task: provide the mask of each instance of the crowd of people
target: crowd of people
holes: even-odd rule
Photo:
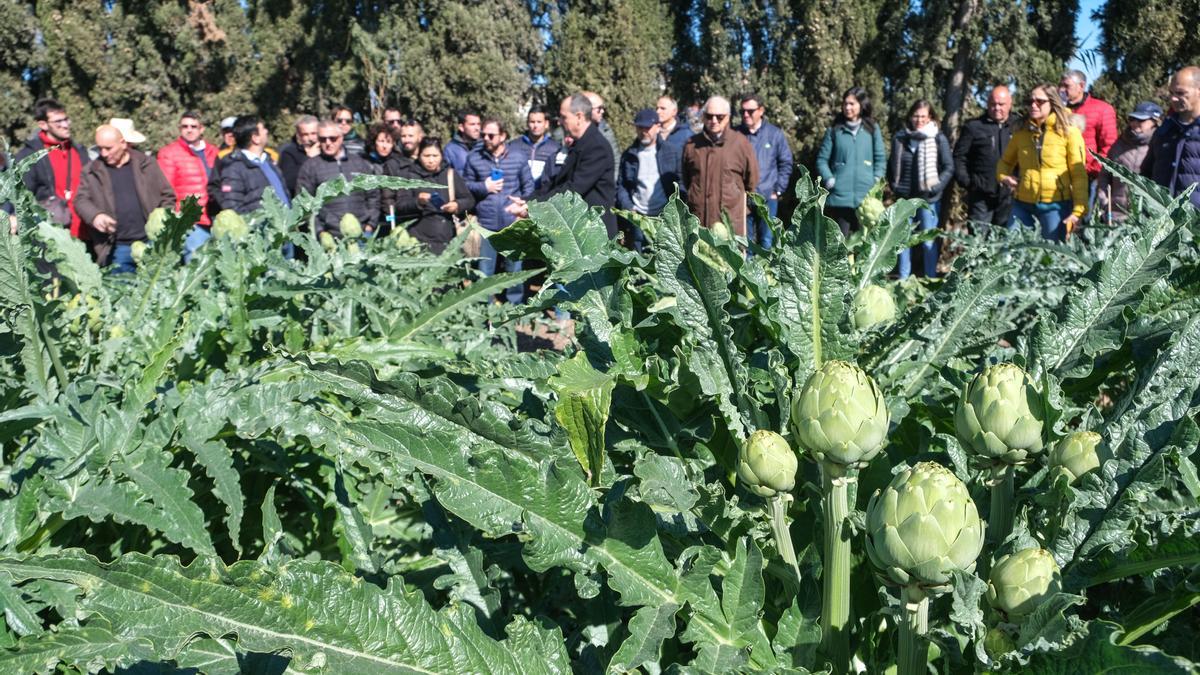
[[[23,179],[54,220],[85,241],[98,263],[123,273],[135,270],[131,244],[144,239],[148,214],[196,195],[204,211],[184,244],[185,262],[209,238],[212,219],[222,209],[244,214],[258,209],[268,191],[285,204],[331,180],[367,174],[412,178],[443,187],[437,189],[365,190],[333,197],[317,214],[312,227],[340,238],[343,218],[352,214],[368,236],[385,236],[402,227],[435,254],[443,251],[468,218],[494,232],[527,215],[530,203],[564,192],[578,193],[587,204],[601,208],[608,233],[639,252],[648,242],[628,213],[657,217],[676,191],[705,226],[724,221],[734,233],[769,249],[773,243],[771,228],[748,207],[748,194],[760,194],[773,217],[789,187],[795,162],[784,131],[767,120],[764,99],[753,93],[732,100],[716,95],[705,101],[695,126],[666,95],[631,118],[635,139],[628,148],[619,147],[600,94],[580,91],[561,100],[556,114],[538,105],[528,109],[523,134],[511,133],[504,119],[467,110],[457,113],[455,134],[447,141],[427,135],[422,124],[391,107],[360,137],[351,108],[338,105],[327,120],[305,114],[294,121],[294,136],[276,151],[263,120],[250,114],[220,120],[220,147],[206,140],[204,116],[192,110],[179,116],[179,137],[151,155],[137,148],[146,140],[131,119],[114,119],[96,129],[91,151],[75,140],[66,108],[50,98],[37,101],[33,114],[38,130],[16,154],[14,160],[48,149]],[[1014,115],[1011,89],[1003,85],[990,89],[984,114],[963,124],[953,148],[932,103],[919,99],[908,108],[907,125],[893,134],[889,153],[866,90],[853,86],[842,95],[840,109],[820,144],[814,171],[829,192],[825,210],[846,235],[860,228],[857,208],[881,179],[895,197],[924,199],[913,225],[923,231],[939,228],[941,199],[953,182],[961,188],[972,226],[1037,227],[1047,239],[1061,241],[1090,217],[1118,221],[1128,212],[1130,196],[1119,178],[1102,169],[1099,154],[1180,194],[1200,181],[1200,67],[1180,69],[1169,81],[1169,112],[1148,100],[1127,113],[1121,130],[1114,107],[1089,94],[1084,73],[1068,70],[1057,85],[1046,83],[1031,88]],[[481,273],[491,275],[502,259],[484,237],[477,260]],[[937,276],[937,240],[920,245],[921,274]],[[897,262],[901,278],[913,272],[912,252],[905,250]],[[508,302],[522,302],[522,287],[505,291]],[[503,259],[504,271],[520,270],[520,261]],[[1190,199],[1200,208],[1200,189]]]

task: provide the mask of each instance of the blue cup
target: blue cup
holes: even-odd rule
[[[503,171],[498,167],[493,167],[490,176],[491,180],[495,181],[499,181],[503,179],[504,175]]]

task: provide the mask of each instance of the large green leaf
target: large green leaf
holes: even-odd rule
[[[596,370],[588,363],[585,355],[581,352],[571,359],[560,363],[559,373],[548,381],[559,397],[555,410],[555,418],[566,431],[572,449],[592,484],[597,486],[606,456],[605,427],[609,418],[614,382],[609,376]]]
[[[508,640],[495,640],[481,632],[469,607],[460,604],[435,612],[418,592],[394,577],[384,589],[351,575],[330,562],[294,561],[274,567],[246,560],[227,567],[215,559],[202,557],[186,567],[173,558],[127,554],[106,565],[86,554],[70,551],[55,555],[0,560],[0,568],[18,581],[51,580],[72,584],[80,589],[79,611],[110,623],[114,632],[129,640],[149,641],[156,659],[173,659],[198,635],[213,637],[235,636],[239,650],[263,652],[289,651],[295,670],[327,669],[331,672],[418,673],[564,673],[570,670],[559,631],[548,632],[518,617],[508,628]]]

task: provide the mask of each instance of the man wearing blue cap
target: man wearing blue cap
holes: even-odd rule
[[[1126,126],[1119,138],[1110,148],[1107,157],[1134,173],[1138,173],[1148,152],[1150,140],[1163,119],[1163,109],[1153,102],[1142,101],[1126,116]],[[1101,214],[1112,214],[1108,217],[1113,221],[1123,221],[1128,213],[1129,199],[1127,189],[1123,182],[1106,170],[1099,176],[1097,201]]]
[[[659,215],[679,183],[682,154],[680,146],[658,140],[661,127],[656,111],[647,108],[638,111],[633,120],[637,135],[636,139],[620,158],[616,191],[616,202],[618,208],[651,217]],[[640,253],[645,243],[644,234],[637,225],[622,218],[619,224],[626,237],[626,245]]]

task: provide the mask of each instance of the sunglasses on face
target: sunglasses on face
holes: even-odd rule
[[[493,139],[498,138],[503,135],[499,133],[483,133],[482,136],[488,139]]]
[[[705,113],[704,118],[710,120],[721,121],[725,120],[728,116],[727,114],[711,114]]]
[[[348,124],[352,123],[352,119],[350,118],[336,118],[335,121],[340,124]]]
[[[759,108],[741,108],[741,115],[751,115],[759,110]]]
[[[330,143],[335,142],[340,139],[340,136],[318,136],[318,141],[325,143]]]
[[[1051,101],[1045,98],[1032,98],[1027,101],[1027,105],[1037,105],[1039,106],[1047,104]]]

